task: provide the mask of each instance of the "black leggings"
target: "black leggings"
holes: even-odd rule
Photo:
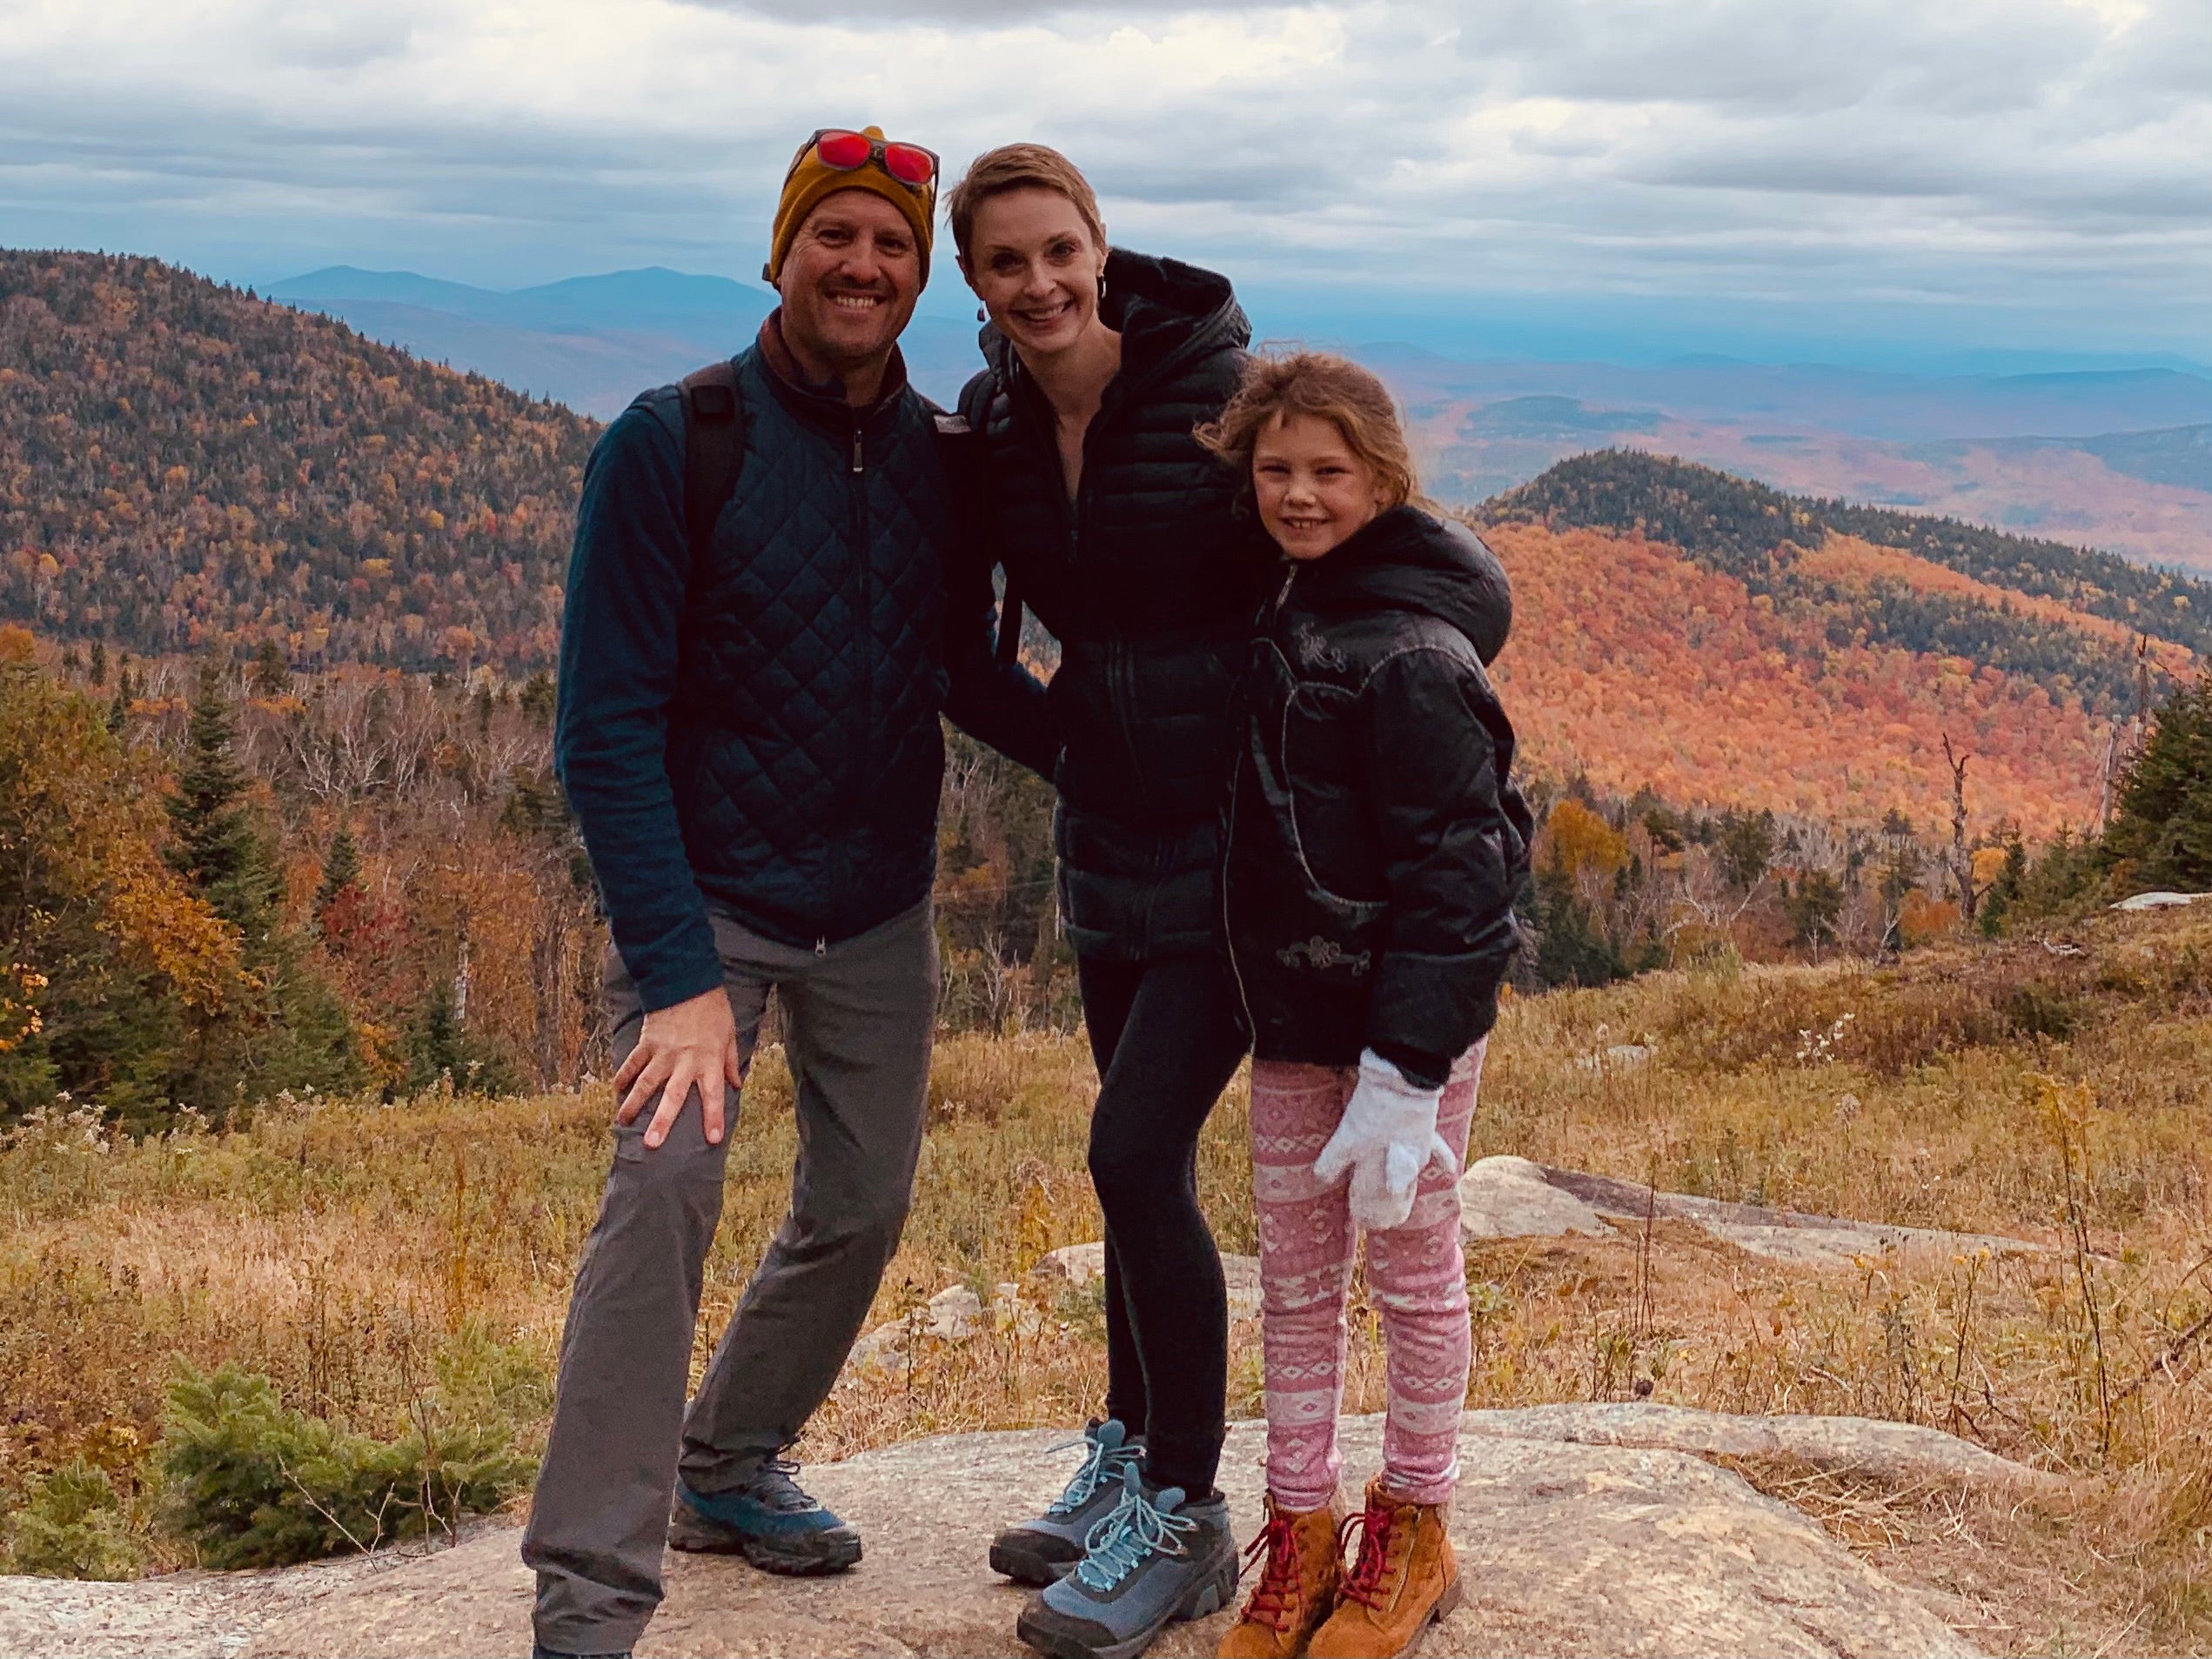
[[[1211,1493],[1225,1429],[1228,1305],[1217,1248],[1196,1201],[1196,1150],[1202,1127],[1245,1051],[1236,991],[1225,964],[1210,956],[1132,963],[1078,960],[1079,981],[1089,1041],[1103,1081],[1091,1126],[1088,1162],[1105,1219],[1105,1290],[1109,1359],[1108,1414],[1148,1440],[1147,1479],[1194,1495]]]

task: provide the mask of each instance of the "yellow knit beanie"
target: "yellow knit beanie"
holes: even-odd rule
[[[782,188],[772,229],[771,251],[762,274],[772,286],[777,282],[784,259],[808,216],[822,199],[841,190],[863,190],[878,195],[898,209],[915,232],[920,258],[922,284],[926,286],[928,275],[938,181],[935,171],[927,184],[916,189],[896,179],[874,161],[853,170],[832,169],[821,160],[811,138],[797,155]],[[885,140],[881,128],[871,125],[862,130],[865,136],[880,144]]]

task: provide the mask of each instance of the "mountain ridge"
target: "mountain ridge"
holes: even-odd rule
[[[516,677],[551,666],[558,643],[561,578],[582,465],[598,426],[566,409],[376,345],[342,324],[141,259],[0,253],[0,614],[58,639],[100,640],[144,655],[272,644],[297,666],[362,662],[420,671],[490,666]],[[2023,821],[2079,822],[2105,733],[2140,697],[2130,629],[2163,641],[2147,665],[2162,684],[2212,652],[2212,587],[2094,552],[1918,516],[1791,495],[1706,467],[1619,448],[1571,458],[1479,510],[1524,587],[1523,621],[1505,672],[1545,763],[1716,801],[1773,799],[1771,753],[1793,753],[1812,800],[1844,812],[1887,809],[1867,772],[1830,776],[1829,751],[1855,743],[1894,764],[1898,790],[1922,808],[1934,783],[1926,754],[1951,726],[1979,745],[1994,797]],[[1697,767],[1645,746],[1672,727]],[[1619,709],[1648,706],[1646,719],[1623,726]]]

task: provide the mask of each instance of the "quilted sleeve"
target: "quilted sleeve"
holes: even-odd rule
[[[563,622],[555,751],[558,773],[579,821],[608,914],[613,939],[648,1012],[720,987],[722,975],[704,899],[687,860],[667,761],[669,708],[677,684],[679,634],[691,563],[683,507],[681,413],[671,390],[640,398],[608,427],[589,458],[580,501]]]

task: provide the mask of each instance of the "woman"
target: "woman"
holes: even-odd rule
[[[1277,579],[1278,557],[1255,522],[1235,511],[1238,481],[1194,439],[1240,383],[1250,330],[1225,278],[1187,265],[1108,248],[1094,193],[1077,169],[1051,149],[1022,144],[979,157],[947,204],[962,269],[991,323],[982,337],[988,367],[962,394],[962,411],[982,438],[989,534],[1007,577],[1010,631],[1025,603],[1058,639],[1062,655],[1049,694],[1065,747],[1057,773],[1060,900],[1102,1086],[1092,1123],[1089,1162],[1105,1219],[1109,1386],[1106,1421],[1091,1426],[1083,1467],[1045,1515],[1002,1533],[991,1549],[995,1569],[1048,1589],[1024,1609],[1020,1634],[1034,1646],[1075,1659],[1136,1651],[1170,1619],[1209,1614],[1233,1595],[1237,1551],[1214,1476],[1224,1432],[1227,1303],[1217,1249],[1196,1202],[1194,1161],[1200,1129],[1248,1045],[1239,1000],[1221,942],[1217,874],[1230,695],[1256,615]]]

